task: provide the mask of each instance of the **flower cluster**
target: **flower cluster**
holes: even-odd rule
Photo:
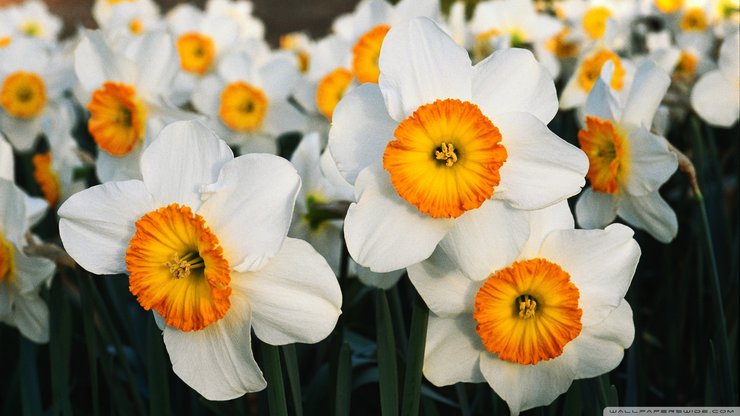
[[[387,290],[405,275],[430,309],[422,374],[434,385],[485,381],[507,403],[512,414],[552,402],[577,379],[595,377],[617,368],[635,336],[631,308],[625,299],[641,253],[630,225],[667,244],[678,234],[678,218],[659,190],[677,171],[681,154],[664,136],[693,112],[712,126],[733,127],[740,112],[740,6],[736,0],[566,0],[562,1],[486,0],[469,9],[460,1],[443,13],[438,0],[361,0],[353,12],[335,18],[330,34],[317,40],[304,33],[284,34],[275,49],[265,41],[265,28],[246,0],[208,0],[204,9],[182,3],[164,14],[153,0],[96,0],[92,12],[97,25],[60,41],[61,21],[39,0],[0,8],[0,318],[37,343],[49,341],[49,310],[39,293],[56,272],[54,262],[29,252],[43,242],[30,228],[48,213],[65,252],[84,269],[98,275],[127,275],[130,294],[157,322],[175,374],[208,400],[228,400],[267,386],[252,350],[252,333],[266,344],[318,343],[332,332],[342,311],[342,293],[337,277],[357,277],[366,284]],[[33,174],[16,183],[15,171]]]

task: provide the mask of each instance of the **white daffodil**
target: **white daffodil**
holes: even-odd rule
[[[291,157],[291,162],[296,168],[302,180],[302,186],[297,198],[289,235],[308,241],[328,262],[336,273],[339,273],[341,253],[343,249],[342,219],[325,219],[316,209],[316,205],[344,201],[351,201],[354,197],[353,189],[340,175],[328,151],[321,152],[321,140],[318,133],[311,133],[304,136]]]
[[[169,91],[178,68],[178,61],[171,37],[163,32],[150,32],[131,42],[117,47],[115,53],[100,31],[85,31],[75,51],[75,69],[80,85],[77,98],[89,111],[88,129],[100,150],[96,163],[96,172],[101,182],[140,178],[139,161],[141,152],[166,122],[176,119],[193,118],[184,115],[168,104],[164,98]]]
[[[41,286],[52,276],[55,269],[54,263],[47,259],[26,256],[22,249],[25,245],[26,233],[31,225],[26,203],[28,196],[11,181],[0,177],[0,321],[16,327],[26,337],[36,343],[46,343],[49,339],[49,312],[46,304],[38,293]],[[2,141],[0,137],[0,156],[2,153]]]
[[[229,16],[217,14],[207,14],[191,4],[180,4],[167,13],[166,20],[169,27],[175,38],[176,50],[179,55],[180,69],[175,82],[174,89],[170,97],[175,104],[180,105],[187,103],[194,89],[201,78],[215,70],[220,59],[235,46],[239,36],[239,24]]]
[[[562,30],[563,24],[554,17],[539,13],[535,9],[532,0],[497,0],[477,3],[470,26],[475,37],[474,52],[477,61],[489,55],[491,51],[511,47],[524,47],[542,44]]]
[[[579,60],[573,73],[567,82],[560,97],[560,108],[564,110],[575,109],[582,109],[590,92],[598,79],[605,63],[611,62],[614,68],[611,86],[618,94],[629,91],[634,73],[633,65],[628,59],[621,57],[613,50],[597,45],[596,47],[584,53]]]
[[[128,273],[130,290],[144,309],[153,310],[163,329],[163,337],[175,374],[208,400],[228,400],[265,387],[266,383],[252,353],[251,330],[264,342],[275,345],[298,342],[315,343],[326,337],[334,327],[340,313],[341,293],[336,278],[325,260],[307,242],[286,237],[301,179],[288,161],[272,155],[256,154],[235,158],[227,145],[196,120],[169,124],[142,154],[141,166],[143,179],[108,183],[90,188],[71,197],[60,208],[60,233],[65,249],[82,267],[96,274]]]
[[[127,38],[138,36],[150,31],[162,29],[165,23],[161,20],[159,9],[157,5],[150,1],[125,1],[109,5],[109,10],[95,14],[96,18],[99,16],[101,20],[97,21],[99,28],[110,38],[114,38],[120,36]],[[100,1],[95,4],[104,4],[106,1]]]
[[[397,270],[426,259],[440,242],[447,250],[454,251],[455,241],[469,233],[479,232],[474,225],[480,216],[495,215],[501,219],[503,230],[526,230],[526,221],[520,209],[540,209],[578,193],[583,185],[588,163],[584,154],[551,132],[546,125],[557,112],[557,98],[553,81],[529,51],[514,48],[501,50],[473,67],[467,53],[428,18],[417,18],[391,29],[384,43],[380,59],[380,85],[368,84],[355,88],[336,107],[329,139],[330,150],[340,172],[355,188],[356,203],[351,205],[345,220],[345,237],[350,253],[357,262],[377,272]]]
[[[352,61],[351,68],[353,74],[359,84],[368,82],[377,83],[379,74],[378,59],[383,41],[390,28],[395,25],[419,16],[424,16],[436,20],[440,20],[440,7],[439,0],[403,0],[394,5],[382,0],[362,0],[352,13],[340,16],[333,22],[333,29],[336,34],[352,46]]]
[[[301,131],[305,123],[305,117],[287,100],[301,77],[290,55],[286,54],[274,54],[264,61],[255,60],[248,53],[240,51],[228,54],[219,63],[216,72],[201,79],[193,94],[192,103],[199,112],[208,116],[212,122],[213,129],[231,144],[240,146],[240,153],[277,153],[277,138],[280,134],[290,131]]]
[[[604,230],[574,230],[568,204],[564,202],[530,215],[534,227],[523,251],[512,260],[501,254],[502,241],[494,223],[482,221],[480,225],[493,231],[488,238],[472,239],[464,243],[464,249],[473,253],[475,275],[466,274],[441,250],[437,250],[428,260],[408,268],[409,277],[430,309],[423,366],[423,375],[435,385],[442,386],[462,382],[487,382],[508,405],[512,416],[531,408],[549,404],[569,388],[573,380],[598,376],[614,369],[622,361],[624,350],[631,345],[635,332],[631,308],[624,298],[639,260],[640,250],[629,228],[620,224],[611,225]]]
[[[95,0],[92,9],[92,13],[93,17],[101,29],[119,20],[121,15],[125,15],[135,11],[143,13],[146,15],[159,15],[159,7],[154,0]],[[124,9],[119,7],[124,4],[129,4]],[[113,16],[119,14],[119,18]],[[131,28],[134,33],[133,28]]]
[[[723,127],[730,127],[736,123],[740,114],[740,32],[736,32],[732,35],[727,35],[720,48],[718,63],[718,69],[705,73],[697,82],[691,92],[691,106],[701,118],[710,124]]]
[[[0,48],[0,131],[4,132],[15,148],[21,151],[31,150],[42,130],[43,121],[58,104],[64,92],[75,82],[70,63],[55,58],[51,52],[39,41],[34,39],[16,38],[5,48]]]
[[[253,5],[250,1],[242,0],[208,0],[205,6],[205,11],[207,15],[226,17],[231,19],[237,22],[239,29],[239,35],[240,39],[263,39],[265,30],[262,21],[252,15]]]
[[[7,142],[1,131],[0,134],[0,179],[15,183],[15,166],[12,146]],[[32,197],[21,191],[24,201],[25,211],[28,227],[32,226],[39,222],[44,216],[48,208],[48,203],[42,198]]]
[[[649,52],[647,58],[653,60],[662,69],[671,75],[674,80],[685,84],[692,82],[695,78],[716,67],[709,55],[713,46],[714,41],[709,33],[703,32],[693,32],[681,33],[676,36],[676,44],[672,45],[670,33],[665,31],[647,36],[647,45]]]
[[[666,73],[649,60],[640,65],[633,85],[623,105],[609,87],[611,65],[606,68],[589,96],[585,110],[585,127],[579,131],[578,137],[581,147],[589,157],[590,165],[587,176],[592,187],[586,188],[576,204],[576,217],[580,226],[584,228],[602,228],[613,221],[617,215],[633,226],[645,230],[658,240],[665,243],[669,242],[676,236],[678,225],[675,213],[659,194],[659,187],[668,180],[677,169],[677,156],[670,151],[666,140],[650,131],[653,118],[658,107],[670,84],[670,79]]]
[[[62,28],[62,20],[57,16],[49,12],[48,8],[44,2],[40,0],[29,0],[17,5],[11,6],[3,12],[8,14],[6,21],[18,36],[39,39],[44,41],[48,44],[55,43]]]
[[[637,2],[630,0],[625,1],[619,0],[566,0],[555,5],[558,15],[567,21],[574,37],[580,40],[584,49],[592,49],[596,43],[609,49],[618,50],[628,45],[631,28],[631,24],[637,12]]]

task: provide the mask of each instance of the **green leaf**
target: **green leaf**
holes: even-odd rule
[[[20,355],[20,365],[21,367],[20,374],[21,406],[23,416],[34,416],[42,414],[40,389],[37,371],[37,359],[36,355],[37,349],[35,344],[22,336],[19,343]]]
[[[339,352],[337,368],[336,381],[335,416],[348,416],[350,413],[351,391],[351,378],[352,368],[350,347],[347,343],[343,343]]]
[[[279,352],[278,347],[262,342],[262,353],[265,371],[265,376],[267,383],[267,391],[270,415],[277,416],[288,416],[287,407],[282,372]]]
[[[69,303],[65,298],[62,277],[58,276],[54,281],[50,292],[51,296],[49,309],[55,313],[50,314],[50,361],[51,383],[54,412],[58,414],[73,415],[69,394],[69,369],[72,335],[72,321]]]
[[[395,342],[392,322],[387,298],[384,291],[378,290],[376,293],[376,320],[379,376],[379,382],[381,413],[384,416],[397,416],[399,407],[398,404],[398,379]]]
[[[291,393],[291,398],[294,412],[296,416],[302,416],[303,412],[302,399],[299,368],[296,350],[294,344],[289,344],[281,347],[281,348],[285,362],[286,371]]]
[[[414,416],[419,414],[419,402],[421,394],[422,371],[423,363],[429,311],[425,303],[417,297],[412,314],[411,326],[407,354],[407,361],[404,382],[402,409],[402,415],[407,416]]]
[[[169,361],[165,349],[161,330],[157,326],[153,318],[147,320],[147,369],[149,386],[150,398],[149,406],[150,414],[166,416],[172,414],[169,402],[170,395],[169,388]]]

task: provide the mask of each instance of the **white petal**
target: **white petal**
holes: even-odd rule
[[[425,16],[437,21],[440,11],[439,0],[403,0],[395,4],[392,14],[390,25],[392,26],[406,21],[418,16]]]
[[[271,135],[255,134],[248,134],[244,135],[238,135],[234,140],[236,145],[238,145],[238,154],[243,155],[253,153],[264,153],[273,155],[277,155],[278,151],[278,146],[277,137]]]
[[[577,75],[572,75],[570,79],[567,82],[560,97],[560,110],[569,110],[583,105],[587,99],[588,91],[584,91],[578,82]]]
[[[20,295],[15,299],[13,311],[11,319],[25,337],[36,343],[47,343],[49,340],[49,310],[43,299],[36,293],[32,293],[24,295]]]
[[[315,343],[325,338],[333,329],[341,312],[342,294],[336,277],[324,258],[303,240],[287,238],[280,250],[261,270],[254,272],[233,274],[232,279],[233,288],[243,292],[249,300],[252,311],[253,326],[256,336],[261,340],[272,345],[282,345],[295,342]]]
[[[641,196],[655,191],[671,177],[678,167],[677,156],[669,150],[667,142],[664,138],[651,133],[644,126],[629,133],[629,173],[626,178],[625,189],[630,196]]]
[[[452,222],[446,219],[436,219],[419,213],[418,209],[399,197],[391,183],[388,173],[380,167],[371,166],[361,172],[356,181],[356,198],[358,202],[350,206],[345,221],[345,238],[349,252],[354,260],[376,272],[388,272],[400,269],[419,262],[430,256],[439,242],[452,226]]]
[[[529,237],[519,256],[520,259],[528,259],[536,257],[540,247],[545,237],[551,232],[557,230],[566,230],[574,228],[574,219],[569,206],[568,201],[562,201],[544,209],[529,211]]]
[[[633,231],[622,224],[612,224],[604,230],[570,230],[554,231],[547,236],[541,247],[539,256],[557,264],[570,275],[572,281],[579,291],[579,305],[583,311],[581,320],[584,326],[594,325],[602,321],[621,303],[634,275],[640,255],[640,248],[632,237]]]
[[[164,342],[172,363],[174,372],[187,384],[208,400],[228,400],[239,397],[248,392],[260,391],[265,388],[266,383],[252,353],[250,324],[251,320],[251,312],[246,298],[233,292],[231,298],[231,307],[225,316],[220,320],[199,331],[184,332],[168,326],[164,331]]]
[[[513,112],[529,112],[546,124],[550,122],[558,110],[558,100],[553,80],[546,69],[536,61],[531,52],[525,49],[511,48],[497,51],[484,60],[475,65],[473,72],[473,100],[481,109],[483,113],[490,117],[500,113]]]
[[[552,403],[559,395],[567,391],[575,377],[574,371],[571,367],[571,363],[560,357],[545,361],[541,361],[535,365],[523,365],[501,360],[486,351],[481,354],[480,362],[481,370],[486,380],[495,391],[508,405],[511,415],[517,415],[522,411]]]
[[[488,200],[480,208],[466,212],[454,221],[454,226],[440,243],[440,247],[444,250],[451,260],[468,278],[479,281],[485,279],[493,272],[509,265],[517,258],[529,235],[529,225],[527,212],[514,209],[502,201]]]
[[[358,278],[364,285],[381,289],[383,290],[387,290],[393,287],[400,280],[404,273],[403,269],[385,273],[376,273],[365,267],[355,264]]]
[[[126,272],[125,253],[129,242],[135,231],[135,223],[142,216],[158,207],[141,181],[133,180],[122,182],[112,182],[92,187],[70,197],[59,209],[58,214],[60,216],[59,231],[65,250],[85,269],[96,274],[114,274]]]
[[[710,124],[723,127],[729,127],[735,124],[738,119],[740,111],[740,89],[737,85],[733,85],[717,70],[705,74],[697,81],[691,93],[691,100],[692,108],[706,121]]]
[[[442,249],[437,248],[429,258],[419,263],[409,266],[407,269],[410,280],[431,311],[439,317],[452,317],[459,314],[468,313],[472,314],[475,296],[482,283],[470,279],[462,273],[458,267],[454,264]]]
[[[78,45],[75,50],[75,71],[80,82],[87,91],[91,91],[97,88],[107,81],[131,81],[129,80],[124,80],[122,74],[132,71],[130,63],[116,56],[106,42],[100,31],[93,31],[87,30],[83,35]],[[127,67],[125,70],[121,67]]]
[[[255,270],[263,266],[268,259],[277,253],[287,233],[291,219],[295,201],[300,185],[300,178],[292,165],[286,160],[276,156],[264,154],[251,154],[236,158],[223,166],[217,182],[203,190],[209,196],[197,213],[202,215],[219,240],[225,257],[233,269],[241,272]]]
[[[656,65],[653,61],[646,59],[639,66],[636,73],[622,114],[621,121],[623,123],[638,127],[642,126],[649,129],[656,111],[666,92],[671,82],[668,74]]]
[[[594,191],[591,187],[587,187],[582,193],[576,203],[575,211],[578,224],[581,228],[590,229],[600,229],[613,222],[616,217],[618,203],[618,199],[612,195],[608,193]]]
[[[38,137],[42,132],[43,114],[39,116],[29,119],[20,119],[7,115],[4,111],[0,111],[0,127],[5,133],[13,147],[22,152],[30,152],[37,141]]]
[[[552,132],[538,119],[527,113],[511,113],[497,116],[493,121],[502,134],[502,142],[508,153],[507,160],[500,169],[501,181],[494,194],[494,198],[503,199],[517,209],[540,209],[565,199],[578,193],[585,182],[585,177],[589,163],[585,153],[563,140]]]
[[[388,115],[380,91],[376,85],[368,83],[355,88],[342,98],[334,110],[329,138],[328,146],[339,171],[349,183],[354,184],[359,172],[366,167],[382,159],[387,143],[394,138],[394,133],[397,123]]]
[[[171,36],[164,31],[148,32],[143,35],[134,54],[139,76],[137,82],[137,86],[142,91],[153,96],[169,93],[169,90],[179,69],[179,58],[175,44]]]
[[[26,194],[12,182],[4,179],[0,179],[0,229],[6,239],[20,247],[24,246],[24,234],[28,226],[26,210]]]
[[[49,342],[49,309],[43,299],[36,293],[30,293],[25,295],[21,295],[16,298],[13,307],[13,314],[12,319],[20,332],[27,338],[36,343],[40,344]]]
[[[188,206],[195,212],[201,206],[200,187],[215,182],[223,165],[233,159],[233,154],[230,148],[211,131],[200,122],[193,120],[172,123],[163,128],[155,141],[144,150],[141,159],[141,169],[144,182],[148,190],[162,206],[177,203]]]
[[[26,217],[28,226],[32,227],[36,225],[40,221],[41,221],[46,214],[49,207],[48,202],[44,198],[38,197],[32,197],[24,193],[26,210]]]
[[[646,195],[637,197],[626,197],[621,200],[616,214],[622,218],[631,225],[637,228],[645,230],[657,240],[664,243],[668,243],[674,239],[678,230],[678,224],[676,215],[672,208],[660,195],[658,191]]]
[[[215,75],[208,75],[200,80],[192,94],[191,98],[191,102],[198,112],[215,118],[219,113],[220,101],[220,95],[225,85],[221,79]]]
[[[0,133],[0,179],[4,179],[13,182],[14,180],[14,160],[12,147],[10,145],[5,139],[1,131]]]
[[[423,17],[419,17],[402,24],[394,26],[387,34],[382,46],[379,61],[380,74],[379,83],[389,113],[395,120],[400,121],[411,115],[419,106],[431,103],[438,99],[456,98],[465,101],[470,101],[471,93],[472,67],[467,51],[459,46],[430,19]]]
[[[585,114],[591,116],[597,117],[603,120],[608,120],[615,121],[618,109],[618,102],[614,92],[609,85],[607,80],[605,83],[602,75],[596,82],[594,86],[586,99],[585,106]],[[605,64],[604,67],[606,67],[610,64]],[[604,70],[602,67],[602,74]]]
[[[259,69],[260,77],[262,81],[262,86],[266,95],[269,100],[285,100],[292,93],[296,86],[300,77],[300,74],[295,64],[295,60],[292,56],[280,55],[276,55],[266,63]]]
[[[263,128],[265,132],[275,136],[289,132],[305,130],[306,121],[306,117],[292,105],[288,102],[284,100],[278,100],[271,103],[264,121]]]
[[[576,379],[595,377],[608,372],[617,367],[622,360],[624,353],[624,349],[629,347],[633,341],[635,333],[632,310],[625,299],[620,304],[608,317],[598,324],[593,326],[583,327],[582,331],[576,338],[566,345],[563,351],[564,356],[573,356],[574,360],[568,360],[577,363],[575,370]]]
[[[112,156],[105,151],[99,151],[96,161],[96,174],[99,180],[104,183],[114,181],[123,181],[131,179],[141,179],[140,160],[143,146],[139,145],[126,155],[121,157]]]
[[[736,31],[731,35],[726,37],[720,48],[718,64],[719,70],[728,81],[736,83],[736,88],[740,88],[740,31]]]
[[[26,256],[22,251],[15,251],[14,256],[14,260],[16,268],[16,277],[17,275],[16,285],[19,293],[22,295],[30,294],[38,291],[40,286],[51,278],[55,270],[55,263],[48,259],[39,257],[32,257]]]
[[[480,353],[484,348],[475,330],[476,324],[471,315],[467,314],[456,318],[441,318],[430,313],[428,322],[427,335],[424,354],[423,375],[433,384],[437,386],[443,386],[461,382],[477,383],[485,381],[480,369]]]

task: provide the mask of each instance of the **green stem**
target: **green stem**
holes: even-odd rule
[[[377,356],[379,375],[379,382],[381,413],[384,416],[394,416],[398,414],[398,375],[394,332],[386,293],[382,290],[378,289],[376,299],[376,304]]]
[[[407,359],[403,392],[402,415],[407,416],[414,416],[419,414],[419,404],[421,393],[422,370],[423,364],[429,312],[428,308],[422,300],[417,298],[414,304],[414,308],[412,313],[411,328],[409,339],[407,354]]]
[[[267,390],[270,415],[277,416],[287,416],[288,414],[281,365],[278,347],[262,342],[262,352],[265,370],[265,374],[267,383]]]
[[[288,380],[291,392],[291,397],[294,411],[297,416],[303,416],[302,398],[300,380],[300,374],[295,344],[288,344],[281,347],[285,363]]]

